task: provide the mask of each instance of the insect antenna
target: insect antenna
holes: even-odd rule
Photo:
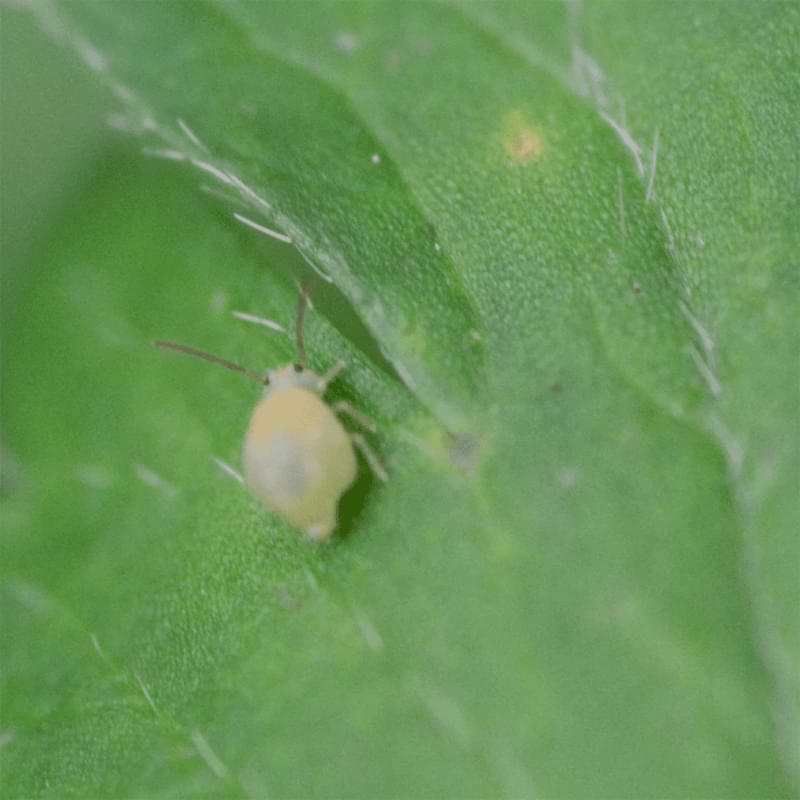
[[[222,358],[190,346],[174,342],[157,340],[151,343],[157,347],[175,351],[202,359],[206,361],[220,365],[230,370],[244,374],[245,376],[262,384],[267,384],[267,378],[263,375]]]
[[[306,309],[308,305],[308,287],[304,282],[300,287],[296,318],[296,330],[297,364],[303,369],[305,369],[307,360],[304,339],[304,320]]]

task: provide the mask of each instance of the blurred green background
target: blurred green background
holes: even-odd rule
[[[104,123],[110,105],[109,98],[84,66],[68,51],[55,44],[43,34],[30,14],[19,9],[2,7],[0,11],[0,223],[2,227],[2,297],[4,322],[24,279],[24,272],[37,268],[31,258],[43,236],[70,196],[70,188],[82,180],[104,149],[114,147],[118,139]]]

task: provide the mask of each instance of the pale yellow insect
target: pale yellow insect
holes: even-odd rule
[[[308,298],[305,290],[301,290],[297,311],[296,332],[298,359],[296,363],[261,374],[195,348],[169,341],[155,341],[156,346],[195,356],[238,372],[265,385],[264,395],[252,414],[243,449],[244,480],[248,487],[267,509],[279,514],[313,540],[325,540],[331,535],[336,525],[338,500],[354,481],[357,470],[354,445],[360,449],[369,465],[381,480],[386,480],[385,470],[360,434],[346,431],[336,414],[347,414],[364,428],[375,431],[373,422],[344,401],[329,407],[322,399],[326,389],[345,366],[340,360],[322,376],[307,368],[302,325]]]

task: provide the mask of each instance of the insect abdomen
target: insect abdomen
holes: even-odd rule
[[[279,513],[291,524],[304,530],[311,538],[324,539],[330,535],[336,525],[336,508],[340,497],[353,482],[356,472],[356,461],[351,441],[337,417],[316,393],[298,387],[270,391],[254,410],[244,446],[244,471],[247,484],[251,490],[269,510]]]

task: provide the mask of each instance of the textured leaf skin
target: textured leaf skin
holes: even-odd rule
[[[653,4],[403,3],[72,3],[36,5],[42,23],[92,64],[141,138],[108,155],[43,250],[10,321],[4,356],[4,436],[20,472],[4,499],[2,614],[10,648],[3,648],[3,793],[10,797],[787,797],[798,791],[798,438],[798,85],[800,18],[794,4]],[[292,253],[231,218],[233,210],[290,236],[304,256],[332,277],[385,356],[331,324],[324,303],[310,321],[309,346],[320,369],[342,356],[351,364],[337,391],[377,418],[391,481],[381,487],[364,474],[346,510],[343,534],[330,547],[309,547],[208,460],[212,455],[234,465],[257,389],[220,370],[172,360],[147,346],[152,337],[180,339],[259,367],[290,361],[291,340],[233,322],[227,312],[243,309],[290,326],[297,293],[280,266]],[[131,144],[169,150],[177,162],[142,159]],[[200,178],[234,198],[220,201],[196,190]]]

